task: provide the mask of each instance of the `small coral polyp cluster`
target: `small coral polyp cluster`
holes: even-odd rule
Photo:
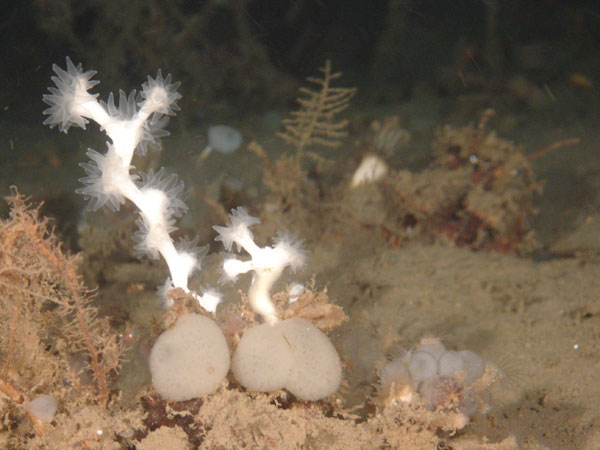
[[[438,338],[423,338],[414,350],[406,352],[386,365],[379,373],[379,382],[374,400],[377,405],[384,410],[391,411],[405,405],[412,409],[412,415],[431,425],[451,430],[460,429],[467,425],[474,414],[480,411],[482,405],[481,396],[497,378],[495,369],[474,352],[468,350],[456,351],[448,351]]]

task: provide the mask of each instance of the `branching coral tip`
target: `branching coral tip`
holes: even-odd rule
[[[270,289],[286,267],[290,266],[293,271],[304,265],[305,254],[301,248],[301,243],[287,234],[281,233],[274,239],[271,247],[260,248],[255,244],[250,227],[259,223],[259,219],[249,215],[243,207],[231,210],[229,226],[213,226],[220,235],[215,239],[222,242],[227,250],[231,252],[234,242],[239,252],[242,248],[250,255],[251,259],[245,261],[237,259],[234,255],[226,256],[223,266],[224,280],[235,280],[239,274],[253,271],[253,278],[248,293],[248,298],[253,311],[261,315],[267,323],[274,324],[278,322],[276,309],[270,295]]]

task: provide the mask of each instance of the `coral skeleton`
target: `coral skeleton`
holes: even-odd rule
[[[180,82],[171,82],[171,74],[164,77],[159,69],[155,78],[149,76],[138,96],[135,90],[128,95],[120,90],[118,107],[111,93],[107,102],[97,101],[97,95],[87,92],[99,82],[92,79],[96,72],[91,70],[84,72],[81,64],[76,65],[67,57],[67,70],[53,64],[55,75],[52,79],[56,87],[49,87],[50,94],[43,95],[43,101],[50,106],[43,113],[50,116],[43,122],[52,128],[56,126],[66,134],[72,125],[85,129],[90,120],[95,121],[110,139],[105,155],[88,148],[87,154],[91,162],[81,164],[87,175],[81,180],[85,186],[76,190],[90,201],[89,206],[92,211],[105,206],[116,212],[127,198],[140,210],[139,230],[134,237],[136,244],[135,249],[141,254],[156,259],[160,253],[167,263],[171,277],[168,285],[189,292],[188,280],[194,271],[199,269],[203,250],[194,246],[196,241],[184,241],[176,245],[169,234],[176,229],[174,225],[175,219],[187,211],[187,207],[180,197],[184,184],[173,174],[168,176],[163,168],[143,174],[132,174],[134,167],[131,163],[135,151],[144,155],[148,145],[159,146],[158,138],[169,134],[163,129],[169,117],[179,110],[177,102],[182,96],[177,92]],[[213,312],[218,304],[214,295],[206,298],[193,294],[204,308]]]
[[[272,246],[260,248],[255,242],[250,227],[259,223],[259,219],[249,215],[244,208],[240,207],[231,211],[229,225],[212,227],[220,234],[215,240],[222,241],[225,248],[231,252],[234,242],[239,252],[242,248],[250,255],[251,259],[245,261],[238,259],[233,255],[227,255],[223,264],[224,280],[235,280],[238,275],[252,271],[254,276],[248,293],[248,298],[253,311],[261,315],[266,322],[273,325],[279,321],[274,303],[270,295],[270,289],[286,267],[290,266],[293,272],[301,267],[305,260],[305,255],[301,248],[301,243],[288,234],[281,233],[275,238]]]

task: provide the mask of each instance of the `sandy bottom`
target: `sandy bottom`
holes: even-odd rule
[[[346,384],[336,401],[315,403],[290,402],[284,393],[269,395],[243,393],[230,384],[208,399],[182,403],[167,408],[173,414],[170,426],[183,423],[188,435],[179,428],[160,427],[146,437],[139,448],[158,448],[166,442],[195,435],[201,448],[306,448],[501,449],[595,449],[600,445],[599,415],[597,405],[600,400],[598,336],[600,305],[597,301],[599,260],[586,256],[538,261],[511,256],[439,246],[408,245],[400,249],[389,249],[372,242],[354,246],[351,253],[341,240],[314,249],[312,270],[320,274],[317,279],[329,280],[329,296],[344,307],[351,320],[331,334],[346,364]],[[441,336],[447,348],[473,350],[498,367],[503,375],[485,395],[490,410],[478,412],[467,426],[457,433],[442,432],[428,425],[427,420],[404,405],[378,412],[360,407],[372,394],[377,369],[400,348],[411,349],[423,335]],[[142,399],[146,405],[162,402],[150,393]],[[353,234],[353,242],[360,243],[362,235]],[[349,406],[357,406],[355,415],[348,411]]]

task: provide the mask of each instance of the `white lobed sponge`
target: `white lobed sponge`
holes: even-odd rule
[[[405,352],[385,366],[379,373],[379,383],[375,400],[378,405],[384,408],[395,407],[400,402],[410,404],[417,398],[416,406],[422,405],[429,411],[439,415],[437,419],[424,419],[433,424],[439,419],[443,421],[443,427],[459,430],[466,426],[479,409],[488,407],[482,397],[493,382],[497,381],[497,376],[493,369],[488,370],[488,366],[483,358],[470,350],[454,351],[447,351],[438,338],[424,338],[414,351]]]
[[[299,318],[293,318],[282,322],[283,337],[290,343],[292,355],[292,363],[289,378],[285,387],[297,397],[303,400],[317,400],[331,395],[336,392],[339,387],[342,378],[341,363],[337,352],[327,336],[310,322]]]
[[[266,392],[275,391],[284,388],[289,378],[290,369],[292,362],[292,355],[288,342],[283,338],[281,326],[271,326],[267,324],[262,324],[246,330],[234,353],[231,363],[232,370],[238,382],[247,389],[255,391]]]
[[[213,393],[218,388],[228,372],[230,364],[230,355],[228,345],[222,332],[215,322],[208,318],[199,314],[185,314],[180,317],[173,327],[162,333],[156,341],[150,353],[149,364],[153,384],[157,392],[165,399],[175,401],[182,401]]]
[[[419,383],[436,375],[437,371],[437,364],[436,360],[432,354],[425,351],[420,350],[412,354],[408,366],[409,372],[413,380],[417,383]]]
[[[335,393],[339,387],[342,377],[341,364],[338,354],[326,335],[311,323],[301,318],[293,318],[272,324],[264,323],[245,332],[232,358],[232,372],[240,384],[250,390],[268,392],[283,388],[288,390],[301,400],[319,400]]]

